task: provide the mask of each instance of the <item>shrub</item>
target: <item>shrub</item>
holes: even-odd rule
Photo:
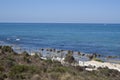
[[[50,76],[51,80],[59,80],[59,76],[62,74],[56,72],[52,72],[51,74],[50,72]]]
[[[85,67],[77,66],[74,68],[79,71],[84,71],[85,69]]]
[[[11,52],[9,53],[13,52],[13,49],[9,46],[3,46],[2,49],[3,52]]]
[[[30,63],[31,62],[28,57],[24,56],[23,58],[24,62]]]
[[[72,63],[76,62],[74,57],[73,57],[72,53],[68,53],[70,54],[66,54],[65,61],[71,63]]]
[[[0,46],[0,49],[2,49],[2,46]]]
[[[105,62],[103,60],[96,58],[94,58],[94,60],[100,62]]]
[[[0,66],[0,72],[6,71],[5,70],[3,66]]]
[[[20,65],[16,65],[12,67],[9,73],[9,77],[12,79],[17,79],[17,78],[21,79],[25,78],[25,75],[30,75],[30,74],[33,75],[31,74],[39,72],[38,68],[34,66]],[[28,72],[29,74],[27,74]],[[24,74],[24,75],[23,76],[23,74]],[[29,77],[30,77],[30,76],[29,76]]]
[[[66,73],[62,75],[60,80],[73,80],[75,79],[70,79],[74,77],[70,74],[68,73]]]
[[[22,65],[16,65],[12,67],[10,71],[11,72],[15,74],[17,74],[27,72],[33,73],[38,71],[38,68],[34,66],[30,65],[32,66]]]
[[[39,58],[39,55],[41,58],[41,54],[38,55],[36,52],[34,56],[35,58]]]
[[[14,74],[19,73],[20,73],[24,72],[28,70],[28,66],[22,65],[16,65],[11,68],[11,72],[16,73]]]
[[[65,67],[61,67],[63,66],[59,67],[53,67],[55,68],[51,69],[51,72],[58,72],[62,73],[67,72],[67,68]]]
[[[30,56],[28,52],[26,51],[25,51],[21,53],[23,54],[23,55],[27,57]]]
[[[0,72],[0,80],[5,80],[3,79],[7,78],[7,75]]]
[[[11,61],[15,61],[15,60],[12,56],[8,55],[10,56],[7,56],[7,59]]]
[[[5,60],[4,62],[6,63],[4,63],[6,67],[10,68],[15,65],[15,64],[16,63],[11,60]]]
[[[48,59],[43,61],[47,62],[45,63],[51,64],[54,62],[50,59]]]

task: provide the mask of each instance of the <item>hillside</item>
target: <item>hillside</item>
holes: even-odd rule
[[[119,72],[116,70],[114,70],[106,68],[99,68],[98,70],[94,71],[87,71],[83,68],[85,67],[76,66],[76,67],[69,66],[65,66],[61,65],[61,63],[56,61],[46,60],[41,60],[37,54],[32,56],[27,53],[28,52],[24,52],[20,54],[19,54],[15,52],[14,51],[11,47],[7,46],[0,46],[0,80],[119,80],[120,78],[120,72]]]

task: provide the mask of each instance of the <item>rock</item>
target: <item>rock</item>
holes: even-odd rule
[[[41,80],[40,76],[37,74],[36,75],[32,75],[34,76],[30,79],[33,80]]]

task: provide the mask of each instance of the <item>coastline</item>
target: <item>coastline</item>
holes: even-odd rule
[[[37,50],[32,50],[28,51],[27,50],[23,50],[19,47],[20,48],[11,45],[14,51],[18,53],[19,54],[20,54],[25,51],[26,51],[31,55],[32,56],[36,54],[37,53],[38,55],[42,55],[42,57],[39,57],[44,60],[45,60],[49,59],[61,62],[62,65],[63,63],[63,65],[67,63],[64,61],[66,54],[71,53],[72,53],[77,63],[71,65],[73,66],[77,66],[75,65],[79,66],[83,66],[83,67],[87,66],[86,69],[87,70],[89,71],[96,70],[101,67],[102,68],[106,68],[107,66],[107,68],[116,70],[120,72],[120,60],[116,60],[114,57],[114,56],[109,57],[111,58],[107,57],[103,57],[103,56],[96,53],[91,54],[80,52],[69,50],[64,50],[52,48],[40,48]],[[90,59],[92,55],[93,59]],[[97,59],[99,60],[94,60]],[[8,46],[10,46],[9,44]]]
[[[104,57],[104,59],[103,61],[103,57],[100,55],[96,53],[97,54],[89,54],[81,52],[79,52],[68,50],[55,49],[51,48],[42,48],[36,51],[32,51],[28,53],[32,56],[36,54],[36,53],[42,55],[42,57],[39,57],[44,60],[45,60],[49,59],[61,62],[62,65],[63,63],[63,65],[67,63],[63,60],[65,60],[65,55],[68,54],[70,53],[68,52],[72,52],[75,59],[77,63],[73,64],[70,65],[74,66],[83,66],[83,67],[87,66],[86,69],[86,70],[90,71],[97,70],[99,68],[104,68],[108,67],[107,68],[116,70],[120,72],[120,61],[118,60],[117,60],[110,58]],[[90,55],[91,56],[95,57],[92,59],[90,59]],[[94,60],[97,59],[99,60]],[[111,57],[113,57],[112,55]]]

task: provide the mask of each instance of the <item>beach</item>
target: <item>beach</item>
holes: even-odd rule
[[[86,65],[86,70],[90,71],[97,70],[99,69],[97,68],[106,68],[116,70],[120,72],[120,61],[118,60],[113,60],[113,63],[112,61],[111,59],[108,60],[111,60],[111,61],[107,61],[107,62],[103,60],[99,57],[99,60],[96,60],[96,57],[94,60],[94,58],[90,60],[89,57],[89,56],[93,55],[94,57],[94,54],[88,54],[84,53],[76,52],[69,50],[62,50],[58,49],[46,48],[45,49],[44,48],[40,49],[40,52],[38,52],[38,56],[39,54],[43,56],[41,57],[39,57],[43,60],[51,59],[53,61],[57,61],[61,62],[62,65],[65,65],[66,64],[65,60],[66,54],[68,54],[72,53],[72,54],[74,57],[76,61],[76,63],[70,65],[75,66],[81,66],[85,67]],[[34,53],[30,53],[32,56],[36,54]]]

